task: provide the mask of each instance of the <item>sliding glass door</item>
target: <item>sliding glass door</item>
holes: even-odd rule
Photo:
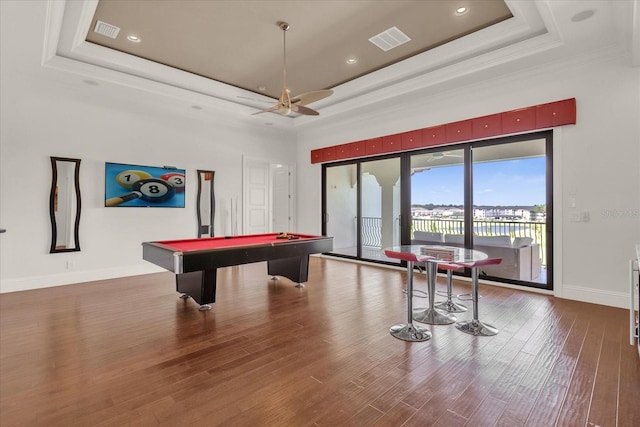
[[[358,257],[358,240],[357,229],[358,207],[358,180],[356,164],[345,164],[326,168],[324,181],[325,205],[324,221],[325,227],[323,234],[334,237],[333,253],[354,257]]]
[[[361,243],[361,258],[369,260],[383,260],[389,262],[398,263],[398,259],[390,259],[384,256],[383,249],[388,247],[400,245],[401,240],[400,229],[400,157],[379,160],[362,162],[360,178],[361,184],[361,215],[360,219]]]
[[[383,248],[399,245],[401,241],[400,218],[401,207],[400,180],[400,158],[392,158],[328,166],[324,170],[324,234],[334,237],[334,247],[332,254],[368,260],[388,262],[398,264],[400,260],[387,258],[384,254]]]
[[[546,147],[545,138],[518,142],[472,147],[473,207],[474,224],[473,229],[473,247],[486,253],[491,257],[502,257],[502,263],[495,266],[489,266],[483,271],[487,276],[546,285],[547,281],[547,219],[548,181]]]
[[[334,254],[366,260],[390,263],[399,262],[384,257],[383,248],[403,244],[440,244],[481,250],[491,257],[502,258],[502,264],[483,268],[481,277],[497,281],[548,289],[552,288],[552,132],[548,131],[529,135],[520,135],[490,140],[478,141],[350,161],[344,164],[324,164],[324,233],[334,237]]]
[[[464,159],[464,149],[451,150],[412,155],[410,160],[411,168],[411,240],[415,243],[443,244],[447,242],[456,242],[464,245],[465,217],[465,197],[464,184],[465,180]]]

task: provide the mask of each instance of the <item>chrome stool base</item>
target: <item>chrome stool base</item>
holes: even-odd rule
[[[498,329],[488,324],[483,323],[478,320],[469,320],[467,321],[458,322],[455,326],[460,331],[476,336],[492,336],[498,334]]]
[[[446,311],[450,313],[461,313],[467,311],[467,307],[461,304],[458,304],[449,299],[448,300],[435,303],[434,307],[438,309]]]
[[[461,313],[467,311],[467,308],[463,305],[455,303],[451,299],[458,296],[452,292],[453,271],[462,268],[461,265],[454,263],[438,263],[438,268],[446,269],[447,275],[447,292],[437,291],[436,294],[446,296],[446,300],[435,303],[434,307],[451,313]]]
[[[454,323],[456,321],[456,317],[454,315],[442,313],[434,308],[417,308],[413,310],[413,320],[423,323],[437,325],[445,325]]]
[[[423,327],[412,324],[398,324],[390,327],[390,334],[396,338],[406,341],[417,342],[426,341],[431,339],[432,335],[430,331]]]

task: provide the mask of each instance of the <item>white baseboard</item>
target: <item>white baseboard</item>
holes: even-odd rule
[[[595,304],[629,309],[629,305],[630,297],[629,293],[619,292],[614,292],[565,284],[557,287],[556,297]]]
[[[630,297],[629,293],[605,291],[596,289],[569,285],[556,285],[554,291],[504,283],[485,280],[481,279],[481,283],[483,283],[495,286],[516,289],[529,292],[551,295],[560,298],[620,308],[629,309],[629,305]],[[348,262],[401,270],[407,270],[403,267],[386,265],[345,258],[332,257],[330,255],[325,257],[335,260],[342,260]],[[457,276],[455,280],[470,281],[470,278]],[[439,273],[439,277],[444,277],[444,274]]]
[[[104,270],[75,271],[51,275],[30,277],[15,279],[6,279],[0,280],[0,293],[5,293],[37,289],[80,283],[124,277],[167,271],[159,267],[150,265],[135,265],[126,267],[103,269]]]

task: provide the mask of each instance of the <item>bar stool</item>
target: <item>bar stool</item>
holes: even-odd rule
[[[479,321],[478,316],[478,282],[479,268],[483,266],[499,264],[502,262],[502,258],[489,258],[471,262],[459,262],[458,265],[471,268],[472,288],[473,316],[471,320],[458,322],[455,325],[457,329],[468,334],[479,336],[492,336],[498,334],[498,329],[488,324]]]
[[[452,313],[461,313],[467,311],[466,306],[453,302],[452,297],[453,297],[452,288],[452,279],[453,271],[454,271],[464,267],[460,264],[450,263],[439,263],[437,268],[443,269],[447,271],[447,289],[446,294],[443,295],[447,297],[447,300],[435,303],[434,307]],[[437,294],[440,294],[438,290]]]
[[[416,254],[408,252],[401,252],[390,250],[385,250],[385,255],[388,257],[403,260],[407,262],[407,308],[408,318],[407,323],[402,323],[394,325],[390,327],[390,334],[395,337],[402,340],[416,342],[429,340],[432,336],[431,332],[422,326],[414,325],[412,321],[413,276],[413,272],[414,262],[425,261],[422,257],[419,261]]]

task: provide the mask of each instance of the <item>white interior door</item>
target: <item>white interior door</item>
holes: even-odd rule
[[[294,195],[294,167],[286,165],[275,164],[271,165],[272,189],[272,205],[271,209],[272,219],[272,232],[293,232],[293,227],[294,213],[293,209]]]
[[[269,232],[270,216],[269,202],[270,198],[270,163],[264,160],[248,158],[244,157],[243,162],[243,234],[259,234]]]

